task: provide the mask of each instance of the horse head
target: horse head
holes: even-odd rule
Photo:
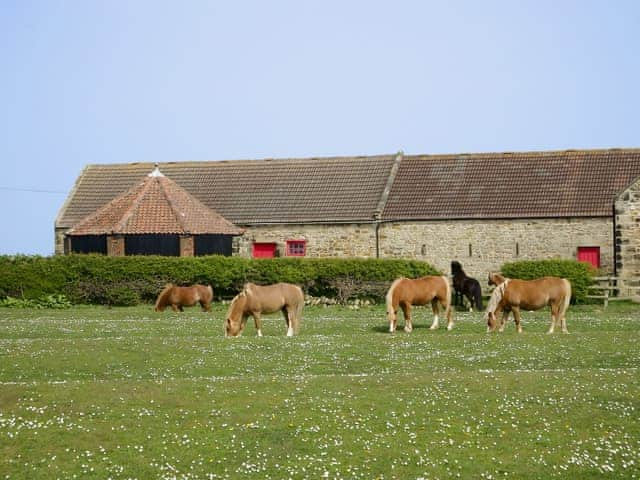
[[[454,276],[462,272],[462,266],[460,262],[454,260],[454,261],[451,262],[451,272]]]
[[[505,278],[501,273],[497,272],[489,272],[488,277],[488,285],[491,286],[497,286],[501,284],[505,281]]]

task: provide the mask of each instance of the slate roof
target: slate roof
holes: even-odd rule
[[[640,149],[599,150],[445,155],[426,155],[404,156],[392,187],[382,216],[384,220],[498,218],[582,217],[591,216],[612,216],[615,197],[640,177]]]
[[[157,172],[145,177],[132,187],[80,221],[68,234],[73,235],[132,234],[217,234],[238,235],[242,233],[240,229],[201,203],[173,181]]]
[[[383,207],[381,219],[385,221],[478,218],[514,218],[611,216],[615,197],[640,177],[640,149],[611,149],[605,150],[437,155],[404,155],[394,169],[396,155],[294,159],[281,159],[160,163],[161,171],[203,204],[236,225],[245,226],[274,223],[370,223]],[[88,165],[82,172],[57,218],[56,227],[69,228],[128,190],[154,167],[151,163]]]
[[[205,205],[237,225],[280,223],[333,223],[371,221],[387,183],[396,155],[381,155],[364,157],[338,157],[324,158],[185,162],[159,163],[160,170]],[[56,227],[68,228],[127,190],[154,167],[152,163],[114,164],[88,165],[82,172],[57,218]]]

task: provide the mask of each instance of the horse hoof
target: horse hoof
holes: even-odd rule
[[[412,327],[404,327],[404,331],[407,333],[411,333],[412,331]]]
[[[447,330],[450,331],[453,329],[453,324],[452,324],[448,326],[447,325]]]

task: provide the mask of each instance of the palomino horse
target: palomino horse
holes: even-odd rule
[[[232,301],[226,314],[225,327],[225,336],[237,336],[241,334],[249,316],[253,316],[258,336],[262,336],[261,323],[261,314],[282,311],[287,325],[287,336],[293,336],[298,329],[304,305],[304,296],[300,287],[290,284],[282,283],[266,286],[259,286],[252,283],[247,283],[242,290]]]
[[[397,279],[393,282],[386,295],[387,316],[390,327],[389,331],[393,333],[396,329],[397,323],[397,313],[399,306],[403,310],[405,321],[404,331],[412,332],[411,305],[425,305],[431,302],[434,318],[430,329],[437,329],[439,325],[438,310],[438,302],[443,306],[447,320],[447,329],[451,330],[453,326],[451,307],[451,291],[448,279],[444,276],[427,276],[422,278],[410,279],[402,277]]]
[[[499,327],[501,333],[504,329],[509,312],[513,312],[515,322],[518,334],[522,332],[520,321],[520,309],[531,310],[537,310],[549,305],[551,309],[551,323],[547,333],[553,333],[555,326],[560,326],[563,333],[568,333],[566,325],[566,313],[571,297],[571,285],[569,281],[563,278],[553,277],[545,277],[529,281],[517,279],[508,279],[497,273],[489,273],[489,285],[496,285],[489,302],[485,315],[488,327],[487,332],[496,330],[497,316],[503,312]]]
[[[467,276],[463,269],[461,264],[457,261],[451,261],[451,271],[453,279],[453,285],[455,293],[455,298],[460,300],[459,304],[464,307],[464,296],[470,301],[470,311],[473,311],[474,304],[479,311],[483,309],[482,300],[482,292],[480,284],[476,279]],[[453,303],[458,306],[458,301]]]
[[[168,283],[159,295],[155,304],[155,311],[162,312],[169,304],[174,312],[183,311],[183,306],[192,306],[199,302],[204,312],[205,311],[209,312],[211,309],[210,305],[213,299],[213,290],[211,286],[196,284],[192,286],[185,287],[177,286]]]

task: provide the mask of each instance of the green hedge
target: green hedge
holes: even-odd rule
[[[570,281],[572,288],[572,298],[575,303],[586,303],[587,287],[593,283],[593,277],[596,272],[592,266],[586,263],[572,260],[551,259],[553,260],[531,261],[523,261],[508,263],[504,264],[501,269],[502,274],[507,277],[528,280],[534,279],[546,276],[554,276],[564,278]]]
[[[428,264],[420,261],[363,259],[301,259],[287,258],[265,259],[248,259],[236,257],[211,256],[186,258],[154,256],[110,257],[99,255],[72,255],[47,257],[31,256],[0,256],[0,298],[12,297],[30,299],[36,299],[47,295],[64,294],[75,303],[93,303],[115,305],[133,305],[140,302],[153,302],[164,285],[169,282],[181,284],[203,283],[213,285],[216,298],[232,298],[248,280],[262,285],[281,281],[299,284],[310,294],[316,296],[324,295],[334,297],[340,288],[340,279],[365,284],[380,282],[389,282],[400,276],[415,277],[440,273]],[[366,295],[366,290],[360,289],[357,293]]]

